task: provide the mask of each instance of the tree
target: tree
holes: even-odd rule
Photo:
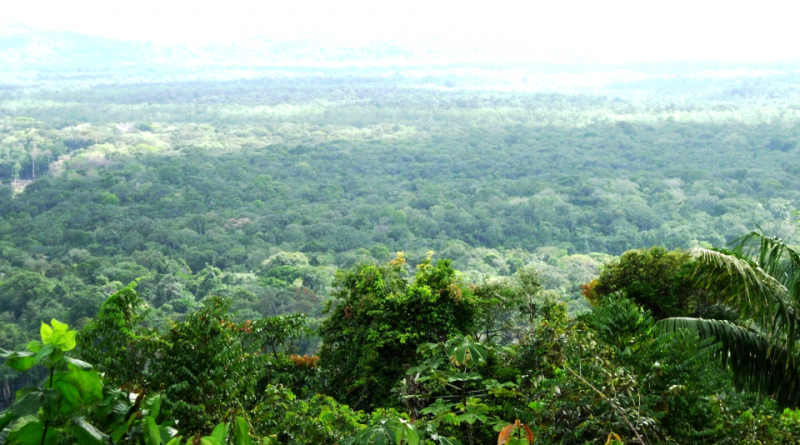
[[[658,323],[663,331],[690,329],[696,331],[704,338],[713,337],[723,345],[716,357],[733,371],[735,387],[773,397],[783,406],[800,407],[800,373],[797,343],[800,339],[800,252],[788,246],[781,239],[766,236],[761,232],[752,232],[737,241],[730,252],[698,248],[693,251],[696,264],[695,280],[706,291],[708,301],[735,310],[739,317],[735,321],[709,320],[698,318],[668,318]]]
[[[184,322],[173,323],[168,333],[162,337],[163,344],[158,350],[152,363],[151,390],[163,390],[168,406],[179,421],[182,431],[189,433],[208,432],[231,412],[243,411],[255,403],[259,380],[265,375],[268,355],[259,353],[262,346],[260,342],[244,337],[250,328],[248,323],[234,324],[227,312],[229,301],[215,297],[204,299],[204,306],[200,311],[187,315]]]
[[[117,385],[129,387],[134,391],[146,388],[149,383],[147,368],[156,353],[158,340],[153,331],[142,327],[140,323],[146,319],[148,308],[135,289],[137,283],[132,283],[110,296],[102,305],[96,318],[86,325],[77,338],[82,358],[95,363],[98,368],[105,373],[108,381]]]
[[[584,295],[596,306],[604,299],[617,293],[623,294],[648,311],[657,319],[694,314],[697,291],[690,277],[692,269],[692,258],[687,252],[679,250],[669,251],[662,247],[653,247],[647,250],[634,250],[626,252],[616,261],[606,266],[598,278],[583,287]]]
[[[405,275],[405,260],[400,252],[397,258],[387,265],[362,265],[338,274],[335,283],[336,305],[328,307],[329,316],[322,324],[319,331],[323,343],[320,349],[320,356],[329,394],[358,409],[394,405],[390,390],[403,376],[405,368],[414,365],[417,347],[424,343],[437,343],[445,341],[453,334],[469,334],[474,328],[476,308],[471,291],[458,283],[455,271],[448,260],[440,260],[433,265],[430,256],[419,264],[413,282],[409,283]]]
[[[21,271],[8,279],[0,283],[0,305],[6,310],[13,312],[18,318],[25,309],[28,303],[36,301],[43,301],[51,298],[49,295],[52,288],[52,282],[48,279],[40,274],[32,271]]]

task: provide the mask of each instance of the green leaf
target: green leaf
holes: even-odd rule
[[[88,422],[82,417],[76,417],[78,416],[72,418],[72,431],[77,440],[80,445],[104,445],[108,440],[108,436],[104,434]]]
[[[398,445],[402,445],[401,444],[403,440],[409,445],[418,445],[420,441],[419,436],[411,424],[404,423],[399,434],[396,435],[396,440]]]
[[[32,353],[28,352],[11,352],[6,358],[5,364],[11,368],[21,372],[26,371],[30,369],[34,366],[36,362],[35,358]]]
[[[161,436],[158,425],[153,417],[149,416],[144,418],[145,422],[145,441],[147,445],[161,445]]]
[[[224,422],[217,425],[212,431],[211,436],[219,441],[219,442],[224,444],[226,439],[228,427],[228,422]]]
[[[5,428],[12,422],[16,419],[16,417],[11,411],[7,411],[1,414],[0,417],[0,431],[1,431]]]
[[[76,339],[77,331],[73,330],[68,332],[64,335],[64,340],[59,346],[60,349],[65,352],[74,349],[76,346]]]
[[[76,345],[76,337],[77,331],[69,331],[67,324],[61,323],[52,318],[51,323],[52,327],[42,322],[40,330],[42,341],[44,345],[52,344],[56,348],[64,352],[74,349]]]
[[[457,417],[458,421],[465,421],[471,425],[477,420],[478,420],[484,424],[487,420],[486,414],[489,412],[489,407],[485,404],[473,402],[478,399],[471,399],[465,407],[465,411]]]
[[[44,357],[48,356],[54,352],[55,350],[55,346],[51,344],[49,344],[41,347],[36,353],[35,357],[35,361],[36,363],[40,363]]]
[[[45,323],[41,321],[40,333],[42,340],[43,345],[51,344],[53,333],[53,328]]]
[[[60,411],[66,414],[84,405],[90,404],[103,399],[103,385],[98,373],[94,370],[86,371],[75,368],[65,372],[56,373],[53,378],[53,388],[62,394]]]
[[[26,349],[31,352],[35,353],[39,351],[43,345],[43,343],[39,341],[33,340],[27,344]]]
[[[55,445],[57,441],[57,432],[55,428],[48,428],[47,435],[44,437],[44,423],[40,421],[35,421],[27,424],[18,430],[12,431],[7,437],[5,445]]]
[[[472,380],[479,380],[483,377],[479,374],[475,373],[460,372],[449,376],[447,379],[448,382],[471,381]]]
[[[88,363],[81,360],[70,357],[64,357],[63,360],[67,363],[79,369],[84,370],[90,370],[94,367],[92,365]]]
[[[246,420],[241,417],[236,417],[235,421],[234,434],[234,445],[252,445],[251,439],[249,435],[249,427]]]
[[[443,399],[438,399],[435,403],[428,406],[420,411],[420,414],[431,414],[434,416],[438,416],[443,413],[450,411],[454,405],[453,403],[445,403]]]
[[[774,395],[779,403],[794,406],[800,401],[800,374],[796,365],[797,359],[781,346],[772,344],[768,338],[757,331],[723,320],[710,320],[690,318],[668,318],[659,321],[656,325],[659,333],[673,333],[683,329],[696,332],[701,339],[715,339],[721,347],[713,351],[713,356],[725,366],[730,367],[733,374],[733,384],[738,389],[768,395]],[[787,361],[792,366],[786,366]]]
[[[114,427],[110,434],[111,440],[114,442],[119,442],[124,435],[128,433],[129,427],[128,423],[122,423]]]
[[[205,436],[201,438],[201,444],[204,445],[225,445],[224,443],[219,441],[217,438],[209,436]]]
[[[162,399],[160,395],[155,396],[147,399],[144,404],[144,408],[147,410],[147,414],[155,419],[157,419],[160,412],[160,408],[162,403]]]
[[[182,440],[182,436],[175,436],[177,437],[173,437],[166,445],[180,445]]]
[[[432,440],[440,445],[461,445],[461,442],[456,439],[451,438],[443,436],[436,434],[432,434],[431,437]]]
[[[55,318],[51,319],[51,325],[53,328],[54,334],[56,334],[63,335],[67,333],[69,328],[67,324],[59,322]]]
[[[59,411],[63,414],[68,414],[78,409],[82,403],[83,400],[79,389],[69,382],[63,381],[54,382],[53,388],[61,394],[61,402]]]
[[[472,365],[484,362],[487,356],[487,351],[480,343],[466,336],[460,335],[453,338],[447,342],[446,347],[447,353],[452,363],[457,366]]]
[[[177,430],[167,425],[171,425],[171,422],[163,422],[159,427],[159,431],[161,438],[162,443],[167,443],[171,441],[173,437],[177,435]]]
[[[49,390],[43,390],[37,387],[31,387],[18,391],[16,401],[9,410],[17,418],[33,415],[37,414],[42,407],[52,407],[57,401],[58,395],[55,391]]]

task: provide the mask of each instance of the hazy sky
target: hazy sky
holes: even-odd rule
[[[238,0],[211,1],[137,0],[0,0],[2,7],[0,20],[20,22],[38,28],[69,30],[122,39],[152,40],[161,43],[227,40],[254,34],[286,38],[311,33],[351,42],[379,39],[410,39],[422,41],[448,41],[466,45],[514,46],[515,50],[530,54],[557,51],[609,61],[694,59],[749,60],[800,59],[800,24],[797,19],[800,8],[799,1],[673,0],[510,1],[426,0],[321,0],[246,1]]]

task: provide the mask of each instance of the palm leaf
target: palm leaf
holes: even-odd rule
[[[668,318],[658,322],[656,326],[661,333],[675,332],[681,329],[687,329],[697,332],[701,339],[715,338],[722,346],[714,353],[724,365],[729,366],[732,371],[736,388],[775,398],[782,407],[797,407],[800,403],[800,371],[797,366],[796,357],[787,353],[786,349],[771,342],[761,333],[727,321],[689,318]]]
[[[692,250],[695,261],[695,269],[694,276],[698,287],[706,292],[709,302],[721,304],[734,309],[739,313],[741,319],[754,324],[753,328],[761,333],[768,339],[770,344],[784,348],[790,357],[794,355],[800,324],[796,303],[790,295],[789,288],[754,261],[741,257],[743,251],[740,248],[731,253],[699,248]],[[762,257],[770,263],[768,269],[773,272],[780,270],[773,255],[778,251],[786,254],[789,250],[795,255],[794,251],[785,246]],[[770,242],[765,248],[775,250]]]

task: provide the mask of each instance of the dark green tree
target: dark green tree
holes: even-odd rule
[[[452,334],[469,334],[474,329],[476,306],[470,290],[459,283],[449,260],[441,260],[433,264],[430,257],[419,264],[413,281],[407,281],[402,254],[396,259],[384,266],[361,265],[339,274],[335,282],[336,301],[319,330],[323,343],[319,351],[328,393],[358,409],[365,409],[395,405],[390,392],[404,374],[406,368],[415,364],[415,354],[419,344],[445,342]]]
[[[692,270],[692,259],[688,252],[680,250],[669,251],[662,247],[653,247],[647,250],[634,250],[626,252],[616,261],[606,266],[596,280],[583,286],[584,294],[594,305],[598,305],[604,299],[611,295],[622,294],[650,312],[655,319],[693,314],[697,303],[697,290],[691,278]]]
[[[209,433],[216,423],[225,420],[230,413],[245,411],[254,405],[259,381],[265,375],[268,355],[260,353],[261,343],[246,339],[250,324],[237,324],[232,321],[228,311],[229,301],[214,297],[204,300],[204,306],[200,311],[187,315],[183,322],[173,323],[168,333],[162,337],[163,344],[159,348],[152,363],[151,390],[163,392],[169,409],[177,420],[181,431],[189,434]]]

